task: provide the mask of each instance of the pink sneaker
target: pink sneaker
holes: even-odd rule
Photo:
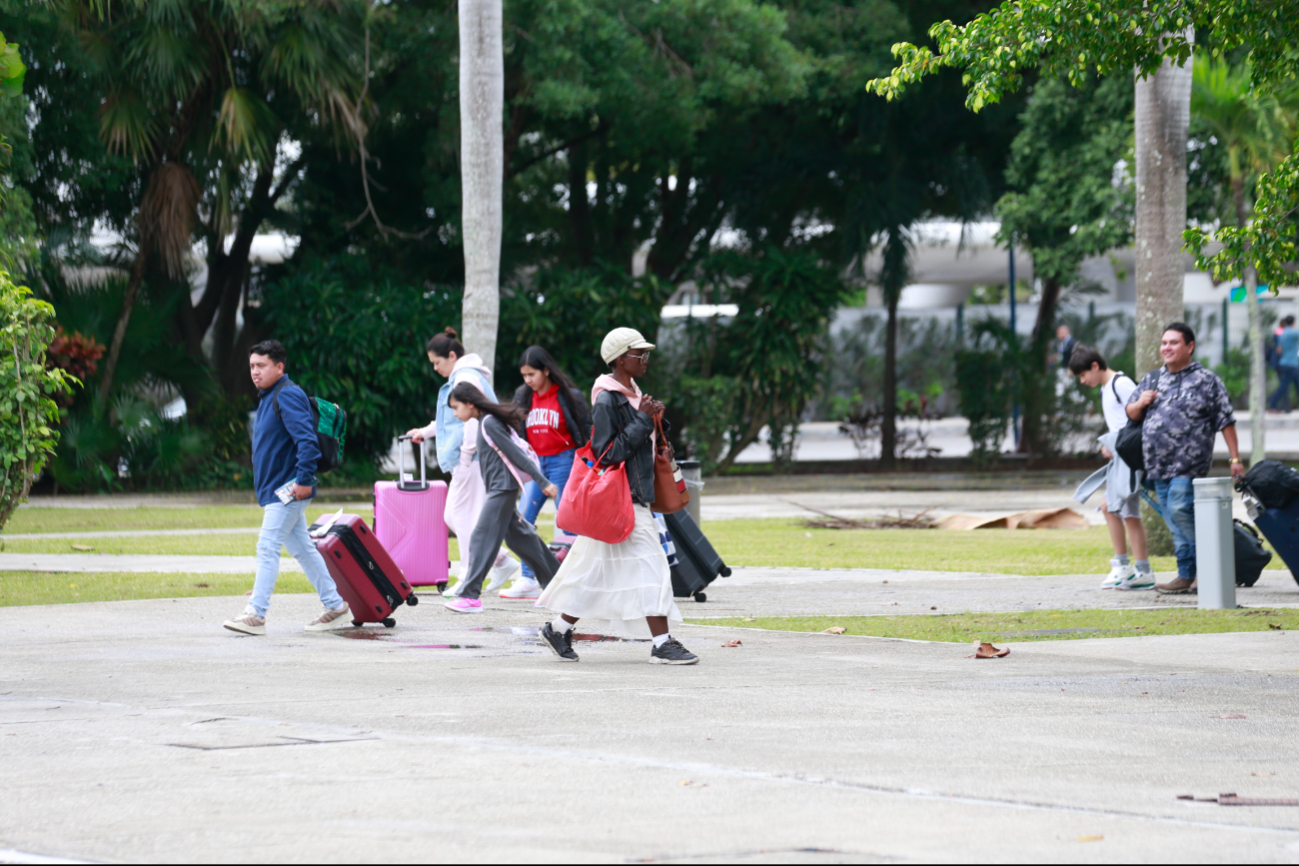
[[[443,605],[447,608],[457,613],[474,614],[481,613],[483,609],[481,600],[459,597],[448,601]]]

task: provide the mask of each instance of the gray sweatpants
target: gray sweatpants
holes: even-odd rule
[[[476,599],[480,597],[483,582],[493,565],[501,544],[504,543],[530,567],[541,585],[545,588],[559,568],[559,562],[529,524],[517,512],[518,490],[508,491],[489,491],[470,539],[470,555],[462,597]]]

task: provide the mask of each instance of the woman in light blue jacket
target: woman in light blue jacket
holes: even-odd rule
[[[443,471],[451,475],[444,521],[459,540],[461,575],[469,560],[469,541],[486,498],[486,491],[476,456],[477,421],[461,422],[447,404],[453,387],[463,382],[471,384],[493,401],[497,399],[491,384],[491,373],[477,354],[466,353],[453,328],[447,327],[443,333],[435,335],[426,346],[427,354],[437,373],[448,380],[439,390],[434,421],[426,427],[411,429],[407,434],[416,443],[435,436],[438,465]],[[520,565],[501,550],[497,556],[486,591],[496,590],[513,577]],[[456,597],[465,585],[462,580],[446,590],[446,597]]]

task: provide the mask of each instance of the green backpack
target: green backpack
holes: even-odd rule
[[[322,473],[332,470],[341,464],[343,458],[347,419],[347,414],[340,406],[316,397],[308,396],[321,457],[317,467],[317,472]],[[273,407],[282,424],[283,420],[278,402],[279,384],[273,394]]]

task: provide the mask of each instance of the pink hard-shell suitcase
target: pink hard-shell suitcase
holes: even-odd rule
[[[399,481],[377,481],[374,490],[374,533],[412,586],[436,586],[439,590],[446,589],[449,573],[448,530],[444,518],[448,487],[443,481],[426,481],[426,460],[422,443],[419,447],[420,480],[407,479],[403,470],[409,437],[400,437]]]

